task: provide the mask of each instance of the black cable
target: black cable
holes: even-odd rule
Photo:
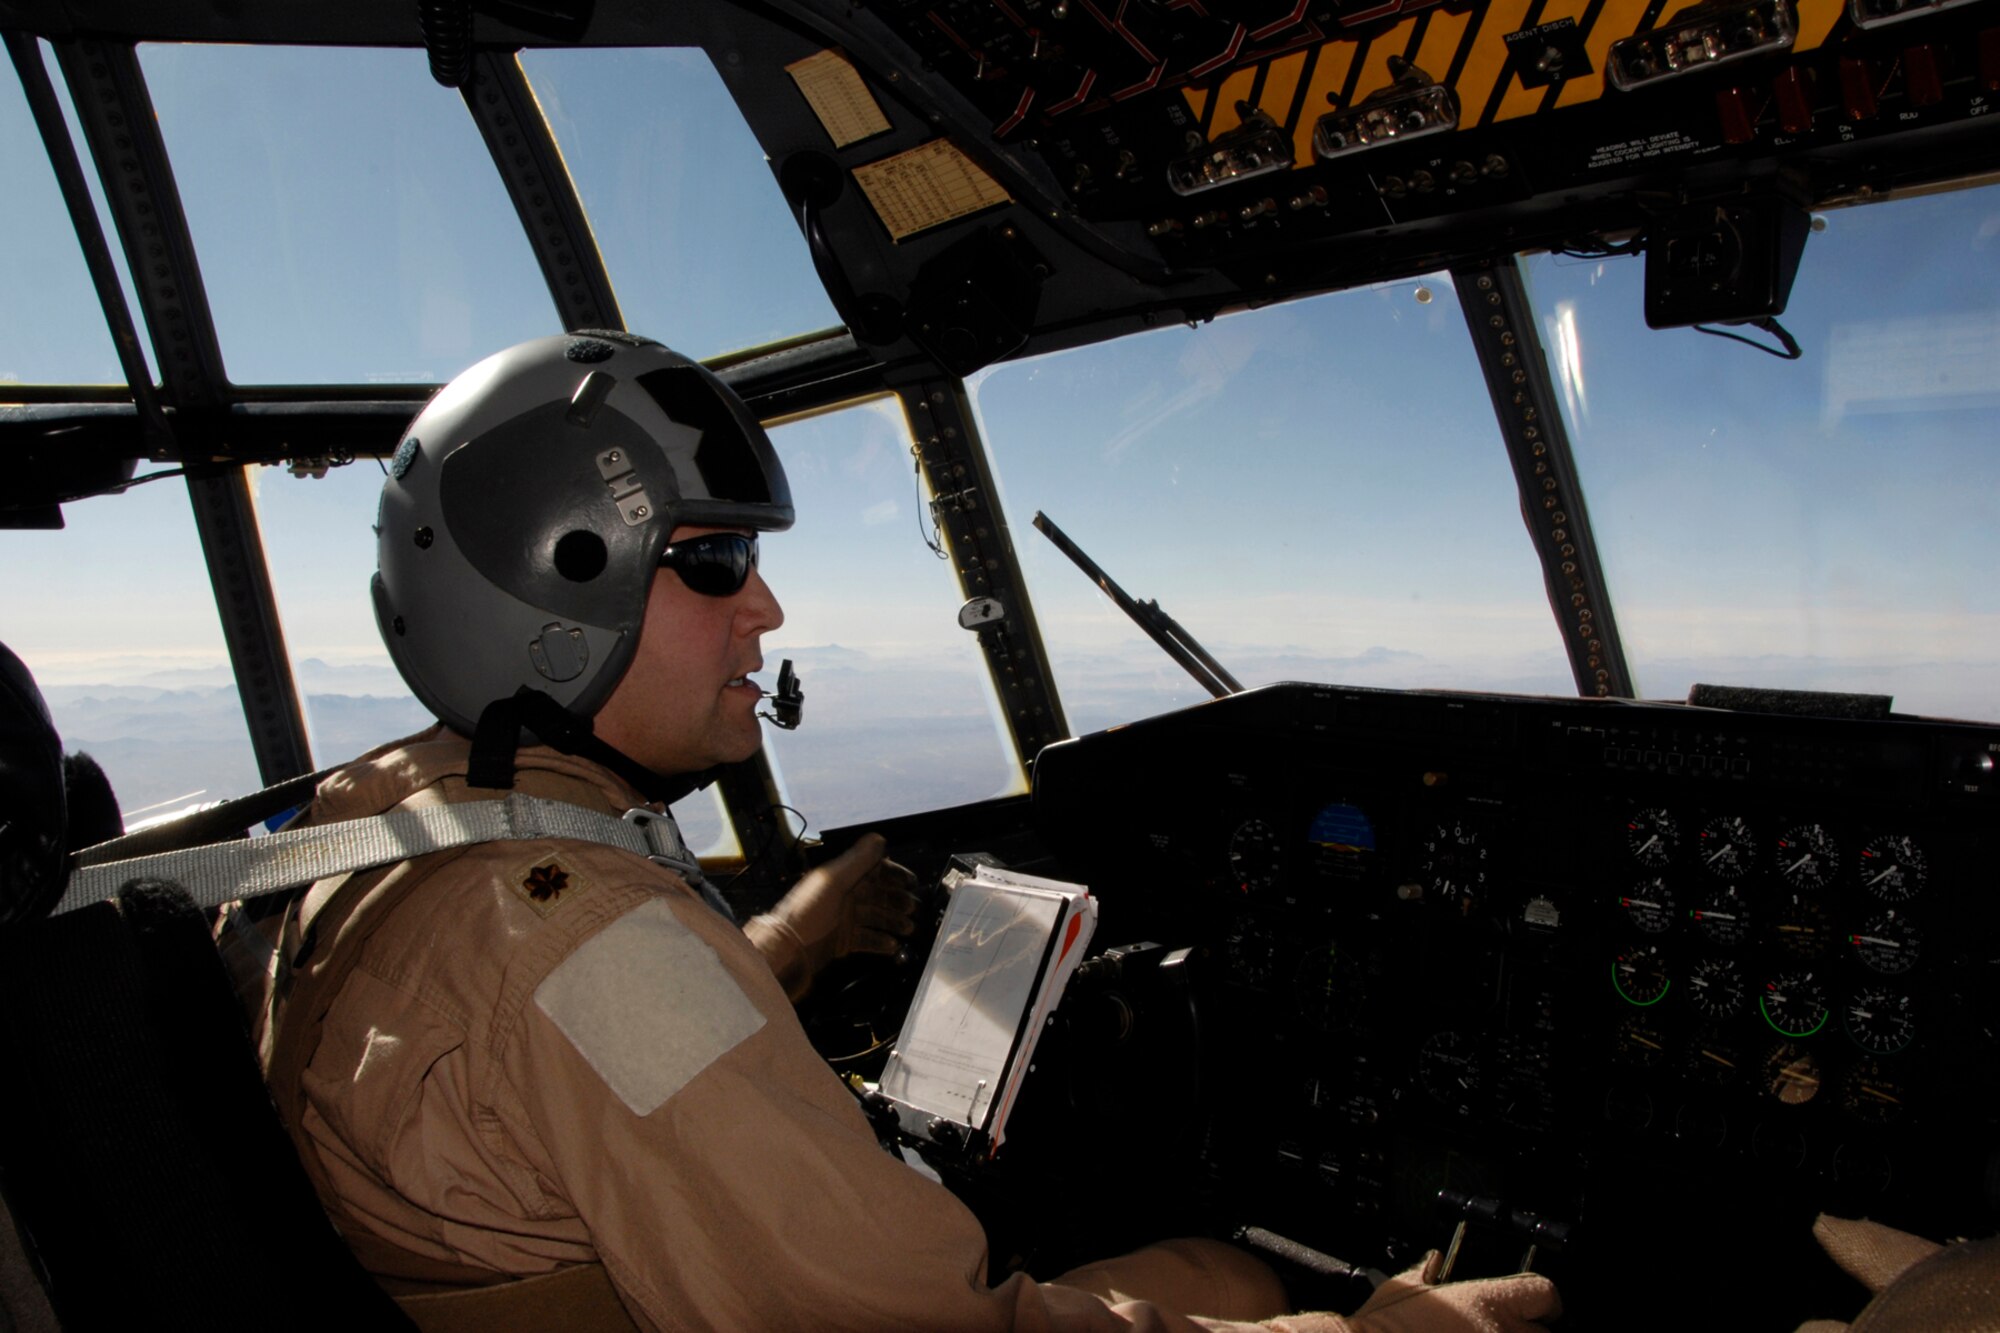
[[[922,460],[918,445],[913,442],[909,448],[913,461],[913,486],[916,503],[916,521],[920,538],[939,560],[950,559],[942,544],[942,530],[937,518],[936,500],[925,501],[923,494]],[[924,524],[924,516],[928,511],[931,521],[930,530],[926,531]]]
[[[79,496],[71,497],[73,501],[123,493],[140,485],[158,480],[184,476],[186,468],[175,468],[142,475],[114,485]]]
[[[473,54],[473,16],[471,0],[419,0],[417,7],[419,25],[428,55],[430,70],[435,81],[446,88],[460,88],[470,79]]]
[[[1647,238],[1642,232],[1628,241],[1621,243],[1613,243],[1597,240],[1594,244],[1571,241],[1566,241],[1552,248],[1552,254],[1584,260],[1634,256],[1643,253]]]
[[[1789,360],[1801,360],[1802,350],[1796,340],[1773,317],[1761,317],[1744,322],[1761,329],[1779,340],[1782,345],[1782,350],[1753,339],[1719,328],[1698,324],[1690,326],[1697,332],[1738,341],[1780,359]]]
[[[771,852],[775,836],[776,819],[767,824],[762,842],[756,851],[746,857],[743,865],[730,876],[717,890],[732,887]],[[774,816],[780,812],[788,813],[796,817],[798,826],[792,837],[792,843],[787,854],[795,854],[805,839],[809,823],[801,811],[784,803],[776,803],[765,807],[763,813]]]

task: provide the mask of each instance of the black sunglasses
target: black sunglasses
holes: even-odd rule
[[[669,545],[660,553],[660,567],[674,570],[686,587],[698,594],[714,597],[731,596],[740,591],[758,562],[758,545],[756,536],[732,532],[716,532],[702,535]]]

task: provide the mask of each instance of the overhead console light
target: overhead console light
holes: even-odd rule
[[[1387,64],[1395,82],[1351,108],[1322,115],[1316,125],[1313,140],[1316,157],[1324,160],[1455,129],[1458,124],[1459,107],[1455,94],[1400,57],[1392,56]]]
[[[1681,20],[1673,25],[1613,42],[1609,57],[1609,74],[1613,85],[1623,91],[1752,56],[1791,48],[1797,27],[1789,0],[1757,0],[1742,5],[1704,5],[1684,12]]]
[[[1168,184],[1177,195],[1191,196],[1250,178],[1287,170],[1295,163],[1290,137],[1264,112],[1240,101],[1237,107],[1243,123],[1201,149],[1170,161],[1168,168]]]
[[[1968,5],[1975,0],[1850,0],[1849,11],[1853,25],[1858,28],[1868,29]]]

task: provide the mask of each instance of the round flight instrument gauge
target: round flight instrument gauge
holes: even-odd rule
[[[1920,955],[1921,937],[1909,921],[1894,909],[1888,909],[1870,918],[1847,938],[1860,961],[1871,970],[1886,975],[1901,975],[1914,967]]]
[[[1878,1055],[1894,1054],[1910,1045],[1917,1033],[1913,999],[1905,993],[1878,986],[1864,988],[1853,995],[1844,1006],[1845,1025],[1850,1037],[1864,1049]]]
[[[1501,1036],[1495,1046],[1499,1069],[1494,1079],[1493,1111],[1505,1123],[1517,1128],[1545,1132],[1552,1127],[1556,1110],[1552,1074],[1552,1056],[1547,1042],[1516,1034]]]
[[[1722,947],[1733,947],[1742,943],[1750,932],[1752,916],[1747,898],[1737,885],[1725,885],[1711,890],[1702,895],[1690,915],[1698,931],[1709,940]]]
[[[1681,834],[1678,822],[1665,807],[1649,807],[1635,812],[1626,824],[1627,845],[1631,855],[1640,865],[1660,870],[1669,865],[1680,844]]]
[[[1697,962],[1691,970],[1688,979],[1690,999],[1696,1009],[1707,1016],[1720,1020],[1732,1018],[1744,1009],[1748,993],[1747,981],[1735,960],[1708,958]]]
[[[1643,1007],[1656,1003],[1663,998],[1670,986],[1670,979],[1658,948],[1653,945],[1640,945],[1626,950],[1615,958],[1612,971],[1613,985],[1618,994],[1630,1004]]]
[[[1733,1087],[1740,1077],[1743,1062],[1735,1043],[1725,1038],[1719,1030],[1709,1029],[1698,1034],[1687,1046],[1681,1062],[1686,1075],[1693,1081],[1711,1087]]]
[[[1787,1105],[1803,1105],[1818,1095],[1823,1081],[1820,1062],[1814,1053],[1792,1044],[1778,1046],[1767,1058],[1764,1065],[1764,1088],[1773,1098]]]
[[[1353,1025],[1363,996],[1362,982],[1351,964],[1342,958],[1336,942],[1328,942],[1307,951],[1294,976],[1293,993],[1301,1020],[1327,1032],[1339,1032]]]
[[[1674,922],[1675,894],[1664,876],[1636,882],[1628,893],[1619,899],[1619,906],[1628,922],[1641,932],[1655,935],[1665,933]]]
[[[1250,922],[1238,922],[1224,938],[1224,957],[1229,977],[1240,984],[1260,988],[1267,987],[1273,983],[1277,976],[1279,947],[1275,933],[1271,928]]]
[[[1920,892],[1927,880],[1927,863],[1925,855],[1912,837],[1905,835],[1881,835],[1865,844],[1860,854],[1860,881],[1863,887],[1880,899],[1890,902],[1908,901]]]
[[[1794,969],[1779,974],[1768,982],[1759,1000],[1759,1009],[1766,1021],[1774,1030],[1787,1037],[1802,1038],[1818,1032],[1829,1016],[1827,986],[1811,969]]]
[[[1792,956],[1810,959],[1822,956],[1831,942],[1826,906],[1818,896],[1800,892],[1779,895],[1772,932],[1778,946]]]
[[[1239,824],[1230,836],[1228,858],[1236,891],[1243,896],[1255,897],[1276,886],[1282,874],[1280,844],[1277,835],[1265,820],[1253,817]]]
[[[1650,1068],[1658,1065],[1665,1056],[1667,1039],[1650,1013],[1633,1014],[1620,1024],[1615,1035],[1615,1053],[1619,1063],[1630,1067]]]
[[[1855,1118],[1869,1124],[1888,1124],[1900,1119],[1905,1109],[1906,1095],[1902,1080],[1890,1071],[1889,1062],[1877,1060],[1863,1060],[1851,1067],[1846,1078],[1841,1100],[1842,1108]]]
[[[1823,826],[1817,823],[1806,823],[1791,827],[1777,840],[1775,860],[1778,872],[1784,882],[1799,890],[1815,890],[1825,888],[1837,875],[1841,859],[1839,844]]]
[[[1754,868],[1757,861],[1758,841],[1747,820],[1736,815],[1723,815],[1710,820],[1701,831],[1698,838],[1697,859],[1705,870],[1719,878],[1730,880],[1741,878]]]
[[[1457,1116],[1470,1118],[1474,1113],[1482,1079],[1481,1059],[1474,1044],[1456,1031],[1446,1030],[1435,1033],[1427,1039],[1419,1054],[1418,1065],[1420,1082],[1430,1096]]]
[[[1452,820],[1437,823],[1423,844],[1424,859],[1419,869],[1427,900],[1456,905],[1460,913],[1468,913],[1485,889],[1488,880],[1489,840],[1484,830],[1464,820]]]

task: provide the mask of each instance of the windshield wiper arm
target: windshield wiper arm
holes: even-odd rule
[[[1084,572],[1114,603],[1213,696],[1218,697],[1243,691],[1244,687],[1155,601],[1139,602],[1131,597],[1043,513],[1037,510],[1032,523]]]

